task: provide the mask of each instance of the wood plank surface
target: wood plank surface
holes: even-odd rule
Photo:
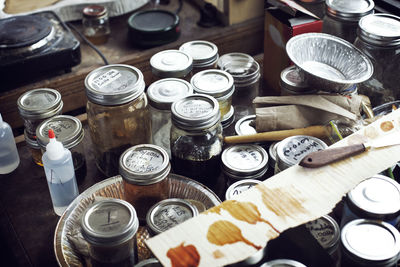
[[[296,165],[266,180],[262,183],[237,196],[234,200],[227,201],[169,230],[146,241],[147,245],[164,266],[220,266],[240,261],[252,255],[265,246],[268,241],[276,237],[285,230],[318,218],[330,212],[346,193],[363,180],[376,174],[396,164],[400,159],[400,146],[393,146],[385,148],[373,149],[358,155],[321,168],[309,169]],[[393,134],[400,135],[400,110],[399,109],[335,144],[331,147],[338,147],[375,140]]]

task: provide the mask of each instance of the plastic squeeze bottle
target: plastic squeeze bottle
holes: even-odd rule
[[[46,152],[43,154],[42,159],[48,184],[54,210],[56,214],[60,216],[68,206],[79,194],[75,175],[71,153],[68,149],[64,148],[62,143],[56,140],[54,132],[51,128],[48,134],[49,138],[49,142],[46,147]]]
[[[0,174],[6,174],[10,173],[15,170],[19,166],[20,160],[16,145],[12,131],[10,125],[2,120],[1,113],[0,116]]]

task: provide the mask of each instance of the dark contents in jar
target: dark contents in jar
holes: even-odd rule
[[[101,157],[98,163],[98,167],[105,175],[109,174],[110,178],[112,176],[118,175],[119,171],[119,158],[123,152],[132,146],[131,144],[127,144],[119,147],[110,149],[104,152]]]
[[[85,178],[86,176],[87,170],[85,156],[82,154],[78,152],[72,152],[72,157],[75,174],[77,181],[79,182]]]

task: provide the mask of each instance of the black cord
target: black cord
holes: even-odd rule
[[[183,0],[179,0],[179,5],[176,11],[175,12],[176,15],[178,15],[182,9],[183,4]]]
[[[100,50],[84,36],[72,23],[68,22],[67,25],[77,33],[80,37],[82,39],[99,55],[102,59],[104,61],[105,65],[109,65],[109,63],[108,61]]]

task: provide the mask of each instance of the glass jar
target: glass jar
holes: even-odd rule
[[[72,116],[64,115],[58,115],[42,122],[36,129],[37,142],[43,154],[46,150],[46,146],[49,142],[48,133],[49,129],[53,130],[56,136],[57,141],[61,142],[65,148],[71,151],[75,174],[77,181],[81,180],[85,178],[87,169],[83,142],[84,136],[84,130],[80,121],[80,120]]]
[[[359,22],[358,36],[354,43],[354,45],[367,55],[371,59],[374,70],[372,77],[368,80],[358,85],[358,92],[369,97],[373,107],[396,100],[400,98],[400,93],[398,89],[400,82],[400,77],[398,74],[400,71],[400,17],[388,14],[372,14],[362,18]]]
[[[341,224],[342,227],[351,220],[363,218],[364,219],[368,219],[383,220],[395,226],[400,222],[400,186],[394,179],[381,175],[376,175],[365,180],[360,183],[348,193],[344,206],[342,215]]]
[[[97,166],[106,176],[110,177],[118,174],[119,164],[119,157],[126,149],[134,145],[151,142],[151,120],[147,98],[144,92],[145,85],[142,73],[137,68],[127,65],[116,64],[101,67],[88,74],[85,80],[86,93],[88,100],[86,108],[90,133]]]
[[[138,217],[141,224],[146,222],[146,214],[151,207],[158,202],[168,197],[168,181],[167,177],[171,169],[168,156],[166,151],[160,147],[149,144],[143,144],[134,146],[128,149],[121,155],[119,163],[119,172],[123,179],[124,191],[125,200],[132,204],[136,208]]]
[[[220,173],[220,158],[223,143],[222,128],[220,121],[220,114],[218,102],[212,97],[207,95],[195,94],[174,102],[171,107],[172,117],[171,138],[170,142],[171,146],[172,163],[172,167],[175,173],[194,179],[208,186],[212,189],[217,185]]]
[[[185,80],[189,82],[192,77],[193,61],[192,57],[186,53],[182,51],[176,50],[164,50],[153,55],[150,59],[150,64],[151,70],[153,75],[152,82],[165,78],[180,78]]]
[[[341,232],[341,251],[342,257],[341,266],[346,267],[373,267],[395,267],[399,258],[400,248],[400,235],[397,229],[385,222],[374,220],[357,219],[350,222],[344,226]]]
[[[193,75],[203,70],[210,69],[217,69],[217,62],[219,57],[218,53],[218,49],[216,45],[210,42],[201,40],[196,40],[194,41],[186,42],[179,47],[179,50],[184,52],[188,54],[192,57],[193,61]]]
[[[83,11],[82,26],[83,24],[83,33],[87,39],[91,42],[96,45],[103,44],[107,42],[110,35],[111,30],[110,30],[108,14],[106,7],[101,5],[91,5],[84,8]]]
[[[265,175],[268,169],[268,155],[266,151],[262,147],[258,145],[248,144],[242,144],[240,145],[234,145],[229,147],[224,150],[221,157],[222,163],[222,169],[225,176],[227,178],[228,186],[238,181],[243,180],[250,179],[263,180],[265,179],[264,175]]]
[[[233,81],[233,77],[228,73],[224,71],[220,70],[211,70],[203,70],[192,77],[191,82],[194,92],[200,94],[204,94],[209,95],[213,97],[218,101],[221,117],[222,118],[230,111],[232,103],[232,96],[235,90],[235,87]]]
[[[89,255],[91,260],[92,266],[133,266],[135,263],[136,242],[135,244],[136,235],[139,225],[135,210],[128,202],[118,199],[109,199],[96,202],[85,210],[81,218],[81,231],[82,235],[89,245]]]
[[[28,148],[31,154],[32,159],[34,163],[40,166],[43,166],[42,157],[43,154],[39,144],[38,145],[37,139],[31,139],[28,135],[25,129],[24,132],[24,137]]]
[[[355,41],[357,34],[358,23],[361,18],[365,16],[374,12],[374,4],[373,0],[344,1],[342,0],[326,0],[326,13],[323,19],[323,23],[322,32],[337,36],[351,43]]]
[[[63,102],[61,99],[61,94],[56,90],[48,88],[41,88],[28,91],[19,97],[17,101],[19,112],[24,121],[25,130],[27,135],[29,139],[34,140],[36,139],[36,130],[37,126],[45,120],[54,116],[61,114],[63,106]]]
[[[299,163],[301,159],[309,153],[325,149],[328,147],[326,143],[319,139],[311,136],[298,135],[296,136],[289,137],[279,142],[276,148],[276,157],[275,174],[276,174],[290,167]]]
[[[185,80],[174,78],[165,78],[167,79],[162,79],[155,82],[150,85],[147,90],[147,95],[149,99],[151,115],[151,124],[153,141],[152,143],[165,149],[171,158],[170,145],[171,112],[171,106],[173,102],[189,95],[193,94],[192,86]]]
[[[226,191],[225,196],[225,200],[229,200],[233,199],[236,195],[238,195],[247,190],[260,183],[263,181],[251,179],[246,179],[244,180],[240,180],[230,185]]]
[[[276,259],[267,262],[259,266],[262,267],[283,267],[281,266],[288,267],[306,267],[305,265],[297,261],[289,259]]]
[[[166,199],[159,202],[152,206],[149,210],[146,217],[147,226],[151,235],[156,235],[161,233],[185,221],[198,215],[198,210],[193,204],[186,200],[175,198]]]

